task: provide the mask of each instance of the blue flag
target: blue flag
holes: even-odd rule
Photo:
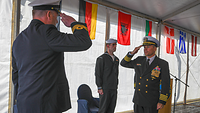
[[[181,31],[180,32],[180,36],[179,45],[179,49],[180,53],[185,54],[186,52],[185,42],[186,38],[186,33],[185,33]]]

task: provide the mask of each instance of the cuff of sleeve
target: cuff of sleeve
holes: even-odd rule
[[[160,103],[164,105],[166,104],[166,102],[161,100],[159,100],[159,104]]]
[[[167,100],[168,100],[168,95],[160,94],[159,103],[161,103],[165,105]]]
[[[85,29],[87,32],[88,30],[88,28],[87,28],[85,23],[75,22],[74,21],[71,25],[71,27],[73,34],[76,30],[80,30]]]
[[[125,61],[127,62],[131,61],[132,56],[133,57],[132,53],[131,55],[129,51],[128,53],[124,58]]]
[[[128,52],[127,56],[129,57],[133,57],[135,55],[130,53],[132,52]]]

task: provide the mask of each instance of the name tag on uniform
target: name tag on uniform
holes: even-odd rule
[[[137,64],[137,66],[141,66],[141,64]]]

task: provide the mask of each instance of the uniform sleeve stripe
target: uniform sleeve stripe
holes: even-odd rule
[[[77,30],[86,29],[84,30],[88,31],[88,28],[87,27],[83,25],[77,24],[78,25],[74,25],[72,29],[72,33],[73,32],[77,29]]]
[[[163,94],[160,94],[160,100],[165,101],[166,102],[168,98],[168,96]]]
[[[124,60],[128,62],[131,61],[131,57],[126,56],[125,55]]]

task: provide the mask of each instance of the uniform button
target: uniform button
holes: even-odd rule
[[[145,92],[148,93],[148,91]]]
[[[140,82],[139,85],[141,84]]]
[[[140,89],[137,90],[140,91]]]
[[[145,80],[148,81],[148,79]]]
[[[142,77],[139,78],[142,79]]]
[[[148,87],[148,85],[145,86]]]

